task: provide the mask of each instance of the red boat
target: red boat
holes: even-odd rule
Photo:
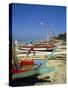
[[[36,51],[52,51],[54,49],[55,45],[50,44],[46,43],[48,44],[37,44],[31,45],[33,46],[27,45],[19,46],[19,49],[22,50],[28,50],[26,51],[30,50],[30,48],[34,47],[32,48]]]

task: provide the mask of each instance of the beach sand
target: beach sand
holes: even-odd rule
[[[54,71],[50,72],[50,73],[38,76],[40,79],[46,80],[45,82],[39,83],[34,84],[37,85],[43,85],[56,84],[62,84],[66,83],[66,54],[58,54],[56,55],[55,55],[48,61],[47,66],[50,67],[54,67]],[[65,52],[67,50],[64,49],[63,51],[62,47],[59,51],[61,51]],[[49,77],[47,80],[46,78],[48,75]]]
[[[65,84],[66,83],[66,48],[65,47],[59,46],[58,50],[55,52],[56,54],[53,55],[53,57],[49,60],[46,65],[47,67],[53,67],[54,68],[54,71],[50,72],[48,74],[45,73],[45,74],[39,75],[39,76],[37,76],[38,78],[35,77],[35,79],[31,79],[31,78],[29,78],[30,83],[31,82],[31,84],[26,84],[26,85],[51,85],[51,84]],[[23,85],[23,79],[21,79],[22,80],[20,83]],[[39,80],[38,80],[39,77]],[[45,66],[44,66],[45,67]],[[33,77],[34,78],[34,77]],[[36,80],[37,79],[37,80]],[[16,83],[16,82],[15,82]],[[28,83],[29,83],[29,82]],[[33,83],[34,82],[34,83]],[[18,84],[19,84],[19,83]]]

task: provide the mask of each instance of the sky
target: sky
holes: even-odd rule
[[[39,5],[23,4],[16,4],[16,3],[12,5],[12,33],[13,39],[18,40],[26,41],[33,40],[37,40],[44,39],[48,37],[48,30],[51,34],[52,31],[55,37],[56,36],[61,33],[66,32],[66,7],[62,6],[55,6]]]

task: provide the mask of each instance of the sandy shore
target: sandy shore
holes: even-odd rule
[[[54,67],[54,71],[47,74],[41,75],[40,74],[39,78],[45,80],[48,75],[49,77],[46,82],[38,83],[34,84],[37,85],[43,85],[56,84],[62,84],[66,83],[66,53],[62,54],[62,53],[54,55],[48,62],[47,65],[49,67]],[[65,48],[64,51],[61,47],[59,50],[59,51],[63,52],[61,51],[65,52],[66,50]]]
[[[54,53],[53,57],[50,59],[46,65],[46,66],[51,67],[55,68],[53,69],[55,70],[47,74],[39,75],[38,78],[41,79],[46,80],[45,82],[37,82],[33,85],[43,85],[56,84],[62,84],[66,83],[66,46],[59,46],[58,50]],[[46,77],[50,77],[48,78],[46,79]]]

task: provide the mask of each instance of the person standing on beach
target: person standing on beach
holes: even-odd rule
[[[28,51],[27,56],[31,53],[32,50],[35,56],[35,50],[34,50],[32,42],[31,42],[30,46],[31,46],[30,50]]]

